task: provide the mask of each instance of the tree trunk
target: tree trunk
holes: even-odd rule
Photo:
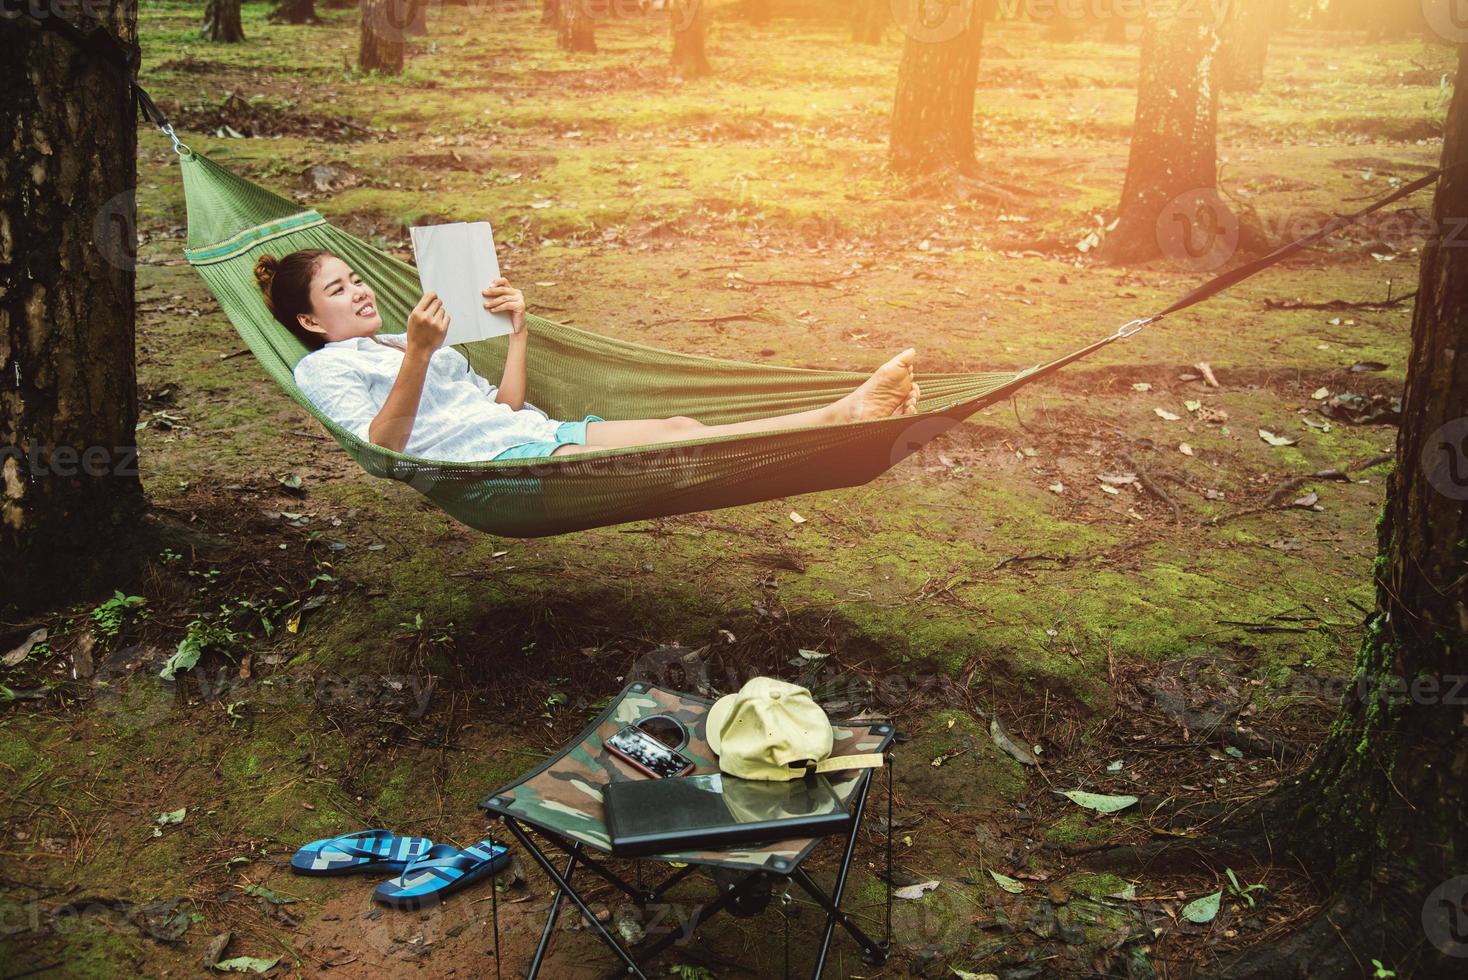
[[[904,0],[893,8],[906,35],[894,102],[889,160],[894,172],[915,177],[950,170],[969,175],[977,170],[974,135],[975,94],[984,26],[977,0],[959,0],[951,5],[935,9],[920,0]]]
[[[426,21],[426,16],[428,4],[428,0],[407,0],[410,4],[410,10],[408,14],[408,20],[404,32],[406,36],[418,37],[427,36],[428,32]]]
[[[882,40],[889,19],[891,8],[889,0],[853,0],[851,22],[852,40],[859,43],[872,44],[879,44]]]
[[[706,55],[706,40],[709,15],[709,5],[707,0],[670,0],[668,9],[672,46],[671,63],[676,73],[684,79],[706,76],[713,72]]]
[[[1102,258],[1115,263],[1144,262],[1163,257],[1194,271],[1214,269],[1232,257],[1238,241],[1238,221],[1216,192],[1217,176],[1216,133],[1217,104],[1212,78],[1218,38],[1214,25],[1198,18],[1157,14],[1144,23],[1137,111],[1117,228],[1104,240]]]
[[[361,71],[395,75],[401,73],[404,65],[404,42],[415,11],[414,0],[362,0],[362,14],[358,66]]]
[[[1232,0],[1229,12],[1220,33],[1220,45],[1216,74],[1219,89],[1223,91],[1256,91],[1262,88],[1270,38],[1280,21],[1280,12],[1275,0]]]
[[[556,11],[558,30],[558,44],[562,49],[573,52],[595,53],[597,49],[594,33],[594,22],[587,8],[587,0],[558,0]]]
[[[316,25],[322,23],[315,10],[315,0],[281,0],[267,17],[267,21],[274,23],[282,23],[299,25],[304,24]]]
[[[1468,388],[1468,170],[1443,177],[1432,209],[1439,236],[1423,249],[1394,474],[1389,478],[1376,567],[1377,607],[1357,656],[1357,686],[1345,700],[1323,750],[1305,777],[1275,793],[1279,825],[1267,827],[1276,850],[1282,843],[1334,888],[1332,907],[1301,933],[1247,954],[1226,972],[1237,977],[1358,975],[1360,964],[1376,958],[1400,977],[1463,977],[1468,949],[1468,689]],[[1468,161],[1468,47],[1460,48],[1457,86],[1446,123],[1443,167]]]
[[[768,23],[771,17],[771,11],[770,0],[744,0],[743,11],[745,18],[755,25],[762,25]]]
[[[242,28],[240,8],[241,0],[206,0],[204,11],[202,35],[206,40],[224,43],[241,43],[245,38]]]
[[[5,555],[2,606],[62,601],[114,575],[122,553],[118,541],[135,525],[145,505],[138,473],[135,428],[138,414],[135,370],[136,114],[123,73],[99,57],[84,57],[65,39],[23,18],[2,18],[0,34],[7,56],[0,60],[0,147],[0,397],[0,554]],[[69,20],[84,31],[106,31],[129,47],[137,44],[137,0],[96,2]]]
[[[541,24],[547,26],[553,25],[558,23],[558,0],[542,0],[541,17]]]

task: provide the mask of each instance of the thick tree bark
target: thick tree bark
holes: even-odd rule
[[[1143,262],[1163,257],[1190,268],[1211,269],[1230,259],[1237,244],[1237,221],[1217,193],[1216,124],[1218,110],[1212,69],[1219,41],[1214,25],[1198,18],[1158,14],[1144,23],[1137,111],[1117,228],[1104,240],[1102,258],[1115,263]]]
[[[575,52],[595,53],[597,49],[594,32],[594,22],[587,7],[587,0],[557,0],[558,46],[565,50]]]
[[[5,555],[0,605],[62,600],[95,585],[120,559],[119,540],[134,526],[145,504],[138,475],[135,429],[138,414],[135,376],[136,118],[127,81],[119,70],[98,57],[84,57],[61,35],[40,29],[25,17],[0,19],[0,89],[0,271],[0,554]],[[71,21],[84,31],[106,31],[128,47],[137,43],[137,0],[113,0],[73,10]]]
[[[948,5],[930,5],[920,0],[904,0],[893,8],[906,35],[894,102],[889,162],[895,173],[917,176],[951,170],[970,175],[976,170],[974,130],[975,94],[982,42],[984,22],[978,0],[960,0]]]
[[[709,0],[670,0],[668,8],[670,31],[672,42],[671,64],[678,75],[683,78],[703,77],[713,73],[706,54],[706,43],[709,14]]]
[[[403,72],[405,40],[415,9],[414,0],[362,0],[362,13],[358,67],[363,71],[395,75]]]
[[[1389,479],[1376,568],[1377,608],[1357,657],[1357,685],[1345,701],[1320,756],[1297,786],[1286,786],[1273,802],[1277,823],[1268,827],[1277,854],[1281,844],[1329,883],[1336,895],[1329,912],[1295,937],[1248,954],[1229,968],[1228,976],[1250,977],[1353,975],[1374,957],[1401,977],[1463,977],[1468,949],[1468,645],[1468,247],[1468,171],[1459,170],[1442,178],[1433,208],[1438,237],[1423,250],[1394,474]],[[1443,167],[1468,162],[1468,53],[1460,49],[1457,87],[1446,124]]]
[[[542,0],[541,15],[541,24],[548,26],[558,24],[558,0]]]
[[[201,34],[207,40],[224,43],[238,43],[245,39],[241,23],[240,0],[206,0]]]
[[[315,10],[315,0],[281,0],[267,17],[267,21],[274,23],[282,23],[299,25],[306,24],[316,25],[322,23]]]
[[[1231,0],[1230,9],[1221,31],[1216,76],[1220,91],[1256,91],[1262,87],[1270,39],[1283,17],[1276,0]]]
[[[851,21],[852,40],[859,43],[878,44],[882,41],[891,12],[890,0],[852,0]]]

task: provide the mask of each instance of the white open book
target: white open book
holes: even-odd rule
[[[482,291],[501,276],[490,223],[481,221],[409,227],[422,288],[437,294],[450,318],[445,345],[460,344],[513,333],[510,314],[485,311]]]

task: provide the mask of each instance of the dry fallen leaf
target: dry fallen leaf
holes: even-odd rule
[[[807,519],[795,511],[791,511],[788,518],[794,523],[798,525],[801,524],[806,523]]]
[[[1160,418],[1167,421],[1179,421],[1181,416],[1161,408],[1154,408],[1155,414]]]
[[[1193,447],[1185,442],[1178,445],[1178,449],[1180,453],[1189,456],[1194,456],[1195,454]]]

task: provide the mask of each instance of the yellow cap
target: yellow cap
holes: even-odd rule
[[[833,731],[825,712],[816,704],[807,688],[765,676],[750,679],[738,692],[719,699],[708,712],[706,734],[710,747],[718,754],[721,771],[745,779],[779,781],[801,778],[807,773],[807,766],[828,759],[833,747]]]

